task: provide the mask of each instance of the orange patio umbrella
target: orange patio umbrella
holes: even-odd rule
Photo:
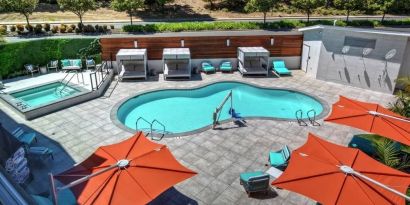
[[[280,177],[273,181],[272,185],[299,193],[326,205],[353,205],[355,204],[366,205],[405,204],[405,199],[410,200],[410,197],[404,195],[410,183],[410,175],[391,168],[376,161],[357,149],[345,147],[328,142],[317,137],[310,133],[307,142],[302,146],[294,151],[290,158],[289,165]]]
[[[58,186],[57,191],[68,188],[72,190],[77,199],[77,203],[81,205],[92,204],[105,205],[103,204],[120,205],[134,204],[132,205],[147,204],[163,192],[177,183],[196,175],[196,173],[180,164],[174,157],[166,146],[149,141],[141,131],[132,137],[117,144],[99,147],[91,156],[77,166],[54,177],[67,185],[59,188]]]
[[[332,114],[324,121],[347,125],[380,135],[410,146],[410,120],[392,112],[389,110],[377,104],[362,102],[350,99],[340,95],[339,101],[332,105]]]

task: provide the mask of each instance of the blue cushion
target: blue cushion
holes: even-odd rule
[[[271,166],[275,167],[284,165],[286,162],[287,161],[283,158],[282,151],[278,151],[280,152],[270,152],[269,155],[269,161]]]
[[[291,73],[287,68],[283,67],[278,67],[280,68],[274,67],[274,69],[278,74],[282,75],[287,74],[291,74]]]
[[[289,149],[288,146],[285,145],[282,149],[281,152],[282,155],[284,160],[286,161],[290,158],[290,154],[291,154]]]
[[[285,63],[284,61],[273,61],[273,67],[276,68],[286,68]]]
[[[254,172],[249,172],[241,173],[240,175],[240,179],[243,181],[248,182],[250,178],[255,177],[262,176],[266,174],[262,171],[256,171]]]
[[[88,60],[86,60],[86,64],[89,65],[94,65],[95,64],[94,60],[90,59]]]
[[[81,60],[77,59],[72,61],[72,65],[75,66],[81,67],[81,63],[82,65]]]

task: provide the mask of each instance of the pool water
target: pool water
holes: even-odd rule
[[[235,111],[243,117],[267,117],[294,120],[296,111],[300,109],[303,111],[305,119],[307,111],[314,109],[318,116],[323,110],[322,104],[314,98],[299,92],[287,90],[261,88],[242,83],[234,82],[220,82],[196,89],[188,90],[165,90],[152,92],[136,96],[123,103],[118,109],[117,114],[118,120],[127,127],[135,130],[137,118],[142,117],[151,123],[155,119],[165,125],[166,132],[175,133],[181,133],[196,130],[213,124],[213,113],[223,100],[228,93],[232,90],[233,95],[232,100],[232,104]],[[229,111],[231,102],[228,100],[223,107],[220,116],[219,121],[231,118]],[[138,125],[138,129],[149,129],[149,124],[140,121]],[[152,128],[161,130],[160,125]]]
[[[22,91],[16,92],[11,94],[11,96],[17,99],[25,105],[29,107],[36,107],[42,105],[51,103],[75,94],[80,92],[80,90],[74,88],[69,86],[64,87],[64,84],[60,82],[55,82],[57,83],[53,83],[37,87],[32,88]]]

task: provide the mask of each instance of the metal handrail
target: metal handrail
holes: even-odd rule
[[[307,112],[307,116],[310,122],[313,126],[320,126],[320,125],[316,120],[316,111],[313,109],[312,109]],[[309,113],[312,113],[313,111],[313,117],[310,116]]]
[[[152,123],[149,122],[149,121],[142,117],[139,117],[136,122],[136,130],[140,130],[138,128],[138,123],[141,119],[142,120],[148,124],[149,124],[151,131],[152,129]]]
[[[104,61],[100,67],[96,68],[96,70],[90,74],[91,87],[93,91],[96,90],[98,90],[106,79],[108,75],[109,71],[108,65],[106,61]],[[105,73],[103,70],[104,68],[106,71]],[[94,81],[95,83],[95,90],[94,87]],[[100,75],[97,75],[97,73],[100,73]],[[100,76],[100,79],[98,79],[98,76]],[[94,77],[94,78],[92,77],[93,75]]]
[[[154,119],[151,123],[151,139],[154,140],[158,141],[162,139],[165,135],[165,125],[158,121],[159,120]],[[162,126],[163,130],[162,128],[162,134],[160,138],[155,138],[153,134],[153,127],[154,123],[157,123]]]
[[[75,76],[79,77],[78,76],[78,72],[75,72],[75,74],[71,76],[71,77],[64,85],[62,89],[60,89],[59,93],[61,96],[62,91],[67,87],[69,83],[73,78]],[[64,77],[63,81],[65,79]],[[66,75],[67,76],[69,73]]]
[[[296,111],[295,114],[297,121],[300,126],[307,126],[307,124],[303,119],[303,111],[300,109]]]

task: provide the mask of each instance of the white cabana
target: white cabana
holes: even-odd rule
[[[165,48],[163,51],[163,61],[164,79],[175,77],[186,77],[191,78],[191,57],[189,48]]]
[[[142,78],[147,79],[148,68],[147,67],[147,49],[120,49],[116,56],[117,65],[118,65],[119,78],[120,80],[128,78]]]
[[[268,67],[270,54],[269,51],[262,47],[238,47],[238,68],[242,75],[264,75],[268,76],[269,75],[269,71]]]

